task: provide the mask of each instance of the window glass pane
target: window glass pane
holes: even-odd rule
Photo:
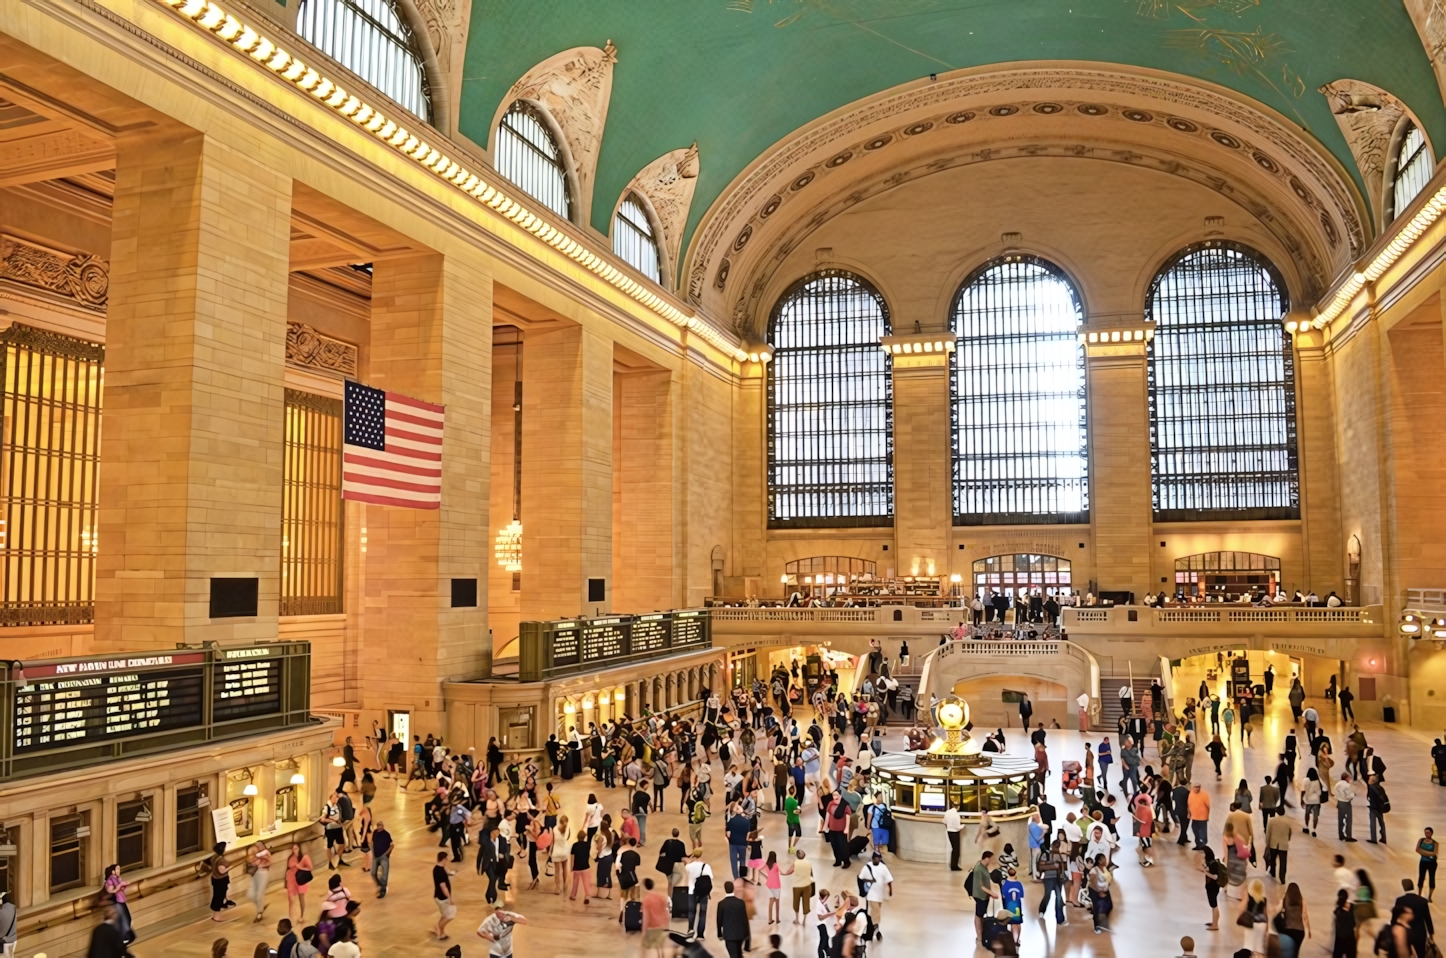
[[[1290,341],[1281,321],[1288,307],[1284,286],[1274,268],[1255,251],[1234,243],[1207,243],[1182,251],[1155,279],[1147,306],[1157,329],[1148,350],[1154,507],[1156,520],[1263,518],[1299,518],[1293,358]]]
[[[1397,216],[1408,207],[1430,180],[1434,171],[1434,164],[1424,136],[1414,124],[1409,126],[1402,140],[1397,159],[1395,179],[1393,185],[1393,210]]]
[[[571,200],[561,153],[550,131],[532,107],[518,100],[504,116],[497,131],[494,160],[498,172],[563,219],[571,219]]]
[[[342,612],[342,564],[344,525],[341,492],[342,401],[288,389],[285,395],[285,414],[280,615],[336,614]]]
[[[18,871],[20,859],[18,854],[14,856],[0,855],[0,890],[13,904],[18,893]],[[18,853],[19,834],[20,830],[17,826],[8,828],[0,828],[0,845],[16,845]]]
[[[952,319],[957,345],[953,358],[954,490],[956,521],[961,524],[1063,522],[1087,522],[1088,502],[1084,354],[1077,337],[1083,312],[1076,292],[1059,268],[1035,258],[1013,258],[984,266],[966,281],[955,302]]]
[[[635,196],[630,194],[620,206],[614,219],[612,240],[615,253],[625,261],[655,282],[662,282],[657,241],[650,221],[645,210]]]
[[[182,855],[198,852],[203,849],[202,809],[199,804],[200,797],[206,793],[203,785],[177,790],[176,840],[177,854]]]
[[[297,32],[305,39],[420,118],[430,122],[431,112],[425,73],[410,32],[394,7],[395,0],[301,0],[297,16]]]
[[[856,276],[842,271],[828,271],[806,278],[781,300],[774,311],[769,337],[775,353],[768,367],[769,455],[769,522],[775,525],[885,525],[893,514],[891,365],[879,342],[889,331],[889,314],[880,294]]]
[[[52,893],[85,884],[85,851],[88,841],[88,813],[50,820],[50,889]]]

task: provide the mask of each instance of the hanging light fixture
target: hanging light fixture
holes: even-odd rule
[[[515,343],[516,357],[514,365],[514,405],[513,509],[511,522],[499,531],[495,540],[494,553],[496,561],[505,571],[516,574],[522,572],[522,537],[523,527],[520,521],[522,437],[522,383],[521,379],[522,343],[520,339]]]

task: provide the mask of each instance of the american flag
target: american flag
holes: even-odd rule
[[[442,446],[444,407],[419,401],[399,394],[347,381],[345,385],[342,499],[419,509],[440,508]]]

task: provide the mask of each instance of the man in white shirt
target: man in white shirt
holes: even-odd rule
[[[1082,827],[1076,821],[1077,815],[1073,812],[1069,812],[1061,827],[1065,834],[1066,840],[1077,850],[1078,846],[1082,845],[1084,836]]]
[[[695,933],[698,938],[703,938],[705,932],[708,900],[712,890],[713,874],[711,867],[703,860],[701,851],[694,851],[692,859],[685,868],[685,874],[689,895],[689,914],[688,918],[689,932]],[[699,889],[698,883],[701,876],[707,876],[706,889]]]
[[[1120,686],[1118,692],[1120,703],[1123,713],[1127,716],[1131,714],[1133,710],[1133,691],[1132,686],[1128,681]],[[1085,705],[1089,703],[1086,700]]]
[[[527,919],[522,915],[505,910],[500,902],[495,907],[493,914],[483,921],[477,930],[477,935],[489,942],[489,955],[493,958],[511,958],[513,952],[512,943],[513,927],[517,924],[527,924]]]
[[[960,812],[956,806],[950,805],[943,814],[943,822],[950,847],[950,871],[957,871],[963,870],[959,864],[960,848],[960,833],[963,827]]]
[[[1340,779],[1331,790],[1337,804],[1338,822],[1338,839],[1347,842],[1353,842],[1358,841],[1352,837],[1353,815],[1353,802],[1356,795],[1356,790],[1349,773],[1343,773]]]
[[[880,851],[873,851],[871,862],[862,867],[858,877],[866,890],[865,895],[869,918],[873,922],[876,938],[881,936],[881,919],[883,903],[892,896],[893,877],[887,866],[883,864]]]
[[[1358,878],[1352,870],[1346,867],[1344,857],[1336,854],[1333,861],[1333,874],[1338,890],[1345,890],[1348,895],[1348,900],[1354,901],[1355,894],[1359,886]]]

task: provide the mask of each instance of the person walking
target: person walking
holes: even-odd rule
[[[1339,889],[1333,913],[1333,937],[1332,958],[1357,958],[1356,931],[1356,922],[1350,899],[1350,893],[1344,889]]]
[[[221,913],[235,904],[227,898],[230,882],[229,867],[225,860],[226,846],[224,842],[217,842],[213,849],[213,855],[208,868],[212,891],[210,906],[213,916],[212,921],[222,922]],[[119,910],[115,909],[118,917]]]
[[[794,851],[796,858],[783,873],[792,876],[791,913],[794,917],[794,923],[800,924],[806,923],[815,888],[813,867],[811,862],[807,860],[804,850],[798,849]]]
[[[1191,830],[1195,845],[1197,851],[1204,847],[1208,847],[1208,825],[1211,808],[1211,803],[1209,795],[1203,791],[1200,784],[1196,782],[1191,785],[1188,802],[1188,809]]]
[[[1222,779],[1221,763],[1228,753],[1220,735],[1217,733],[1212,736],[1212,740],[1206,745],[1205,750],[1214,765],[1217,781]]]
[[[1340,707],[1343,718],[1350,721],[1354,721],[1355,717],[1353,711],[1352,704],[1355,697],[1347,685],[1341,688],[1337,696],[1337,700]]]
[[[1434,936],[1434,924],[1431,917],[1427,900],[1415,891],[1415,887],[1410,879],[1401,879],[1403,892],[1394,902],[1393,911],[1403,908],[1409,909],[1412,915],[1407,932],[1409,951],[1406,958],[1423,958],[1427,953],[1427,944]]]
[[[959,865],[961,834],[963,826],[961,814],[957,805],[950,804],[943,813],[943,824],[950,849],[949,866],[951,871],[959,871],[963,869]]]
[[[671,918],[670,904],[667,897],[656,890],[654,880],[650,877],[643,880],[644,893],[641,900],[642,916],[642,947],[644,958],[654,952],[654,958],[666,958],[672,949],[668,936]]]
[[[377,898],[381,899],[386,897],[392,853],[394,846],[393,840],[383,821],[378,819],[373,827],[371,843],[372,859],[373,857],[372,876],[378,888]]]
[[[272,853],[263,841],[257,841],[252,845],[248,855],[248,870],[250,874],[250,896],[256,908],[256,913],[252,923],[261,923],[266,906],[265,896],[269,881],[269,877],[272,860]],[[120,901],[124,901],[123,896]]]
[[[1338,840],[1349,842],[1358,841],[1352,836],[1353,818],[1353,802],[1356,796],[1356,791],[1349,772],[1344,772],[1339,780],[1332,789],[1332,795],[1336,802],[1338,817]]]
[[[819,941],[817,949],[817,958],[830,958],[832,934],[836,920],[837,910],[831,903],[828,890],[820,888],[813,902],[811,914],[813,924],[817,930]]]
[[[1108,778],[1109,769],[1114,761],[1113,750],[1108,736],[1104,736],[1101,741],[1097,754],[1100,786],[1105,792],[1109,791]]]
[[[1044,887],[1044,893],[1038,911],[1039,917],[1044,918],[1051,897],[1054,901],[1055,918],[1058,926],[1066,923],[1062,885],[1064,879],[1067,862],[1060,843],[1057,841],[1041,855],[1038,864],[1039,875]]]
[[[1289,821],[1284,815],[1276,815],[1268,820],[1265,829],[1265,864],[1270,875],[1283,885],[1286,881],[1289,847],[1292,831]]]
[[[476,934],[489,943],[489,958],[512,958],[513,952],[512,937],[514,927],[519,924],[529,923],[523,915],[508,911],[501,902],[494,904],[492,914],[485,919],[478,928]]]
[[[433,930],[436,941],[447,941],[446,926],[456,917],[457,909],[446,864],[448,856],[446,852],[438,852],[432,871],[432,879],[434,888],[433,897],[439,912],[439,919]]]
[[[1325,796],[1325,790],[1316,769],[1312,768],[1307,770],[1305,783],[1301,786],[1301,799],[1304,813],[1303,834],[1308,834],[1314,836],[1318,834],[1319,821],[1322,803]]]
[[[1088,877],[1088,885],[1090,893],[1092,914],[1095,935],[1109,930],[1108,917],[1113,907],[1111,893],[1112,876],[1105,855],[1099,854],[1092,862]]]
[[[736,896],[734,882],[726,881],[724,885],[724,896],[718,903],[716,913],[717,936],[724,942],[729,958],[743,958],[744,946],[750,936],[750,928],[747,907],[743,900]]]
[[[689,907],[688,922],[688,935],[700,938],[704,937],[706,929],[707,908],[713,887],[713,873],[711,867],[703,860],[701,851],[694,851],[685,870],[688,892]]]
[[[1228,886],[1229,878],[1227,865],[1218,859],[1211,848],[1207,846],[1203,851],[1203,860],[1199,868],[1205,873],[1205,888],[1208,904],[1211,910],[1211,921],[1204,926],[1209,930],[1219,930],[1219,896],[1222,888]]]
[[[883,905],[893,894],[893,875],[887,866],[883,864],[880,850],[874,849],[870,862],[862,867],[858,876],[859,887],[864,893],[868,915],[874,929],[874,938],[882,937],[881,924]]]

